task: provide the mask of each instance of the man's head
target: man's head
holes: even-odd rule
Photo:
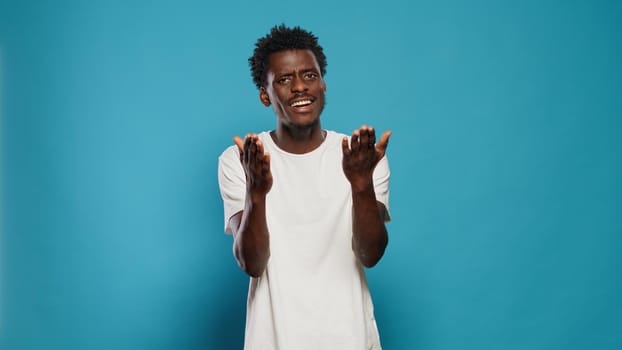
[[[306,49],[311,51],[314,55],[323,77],[326,73],[326,68],[327,64],[323,49],[318,43],[317,37],[310,32],[298,27],[289,28],[282,24],[272,28],[269,34],[262,38],[258,39],[252,56],[248,59],[251,69],[253,80],[258,89],[266,86],[266,77],[269,66],[269,58],[271,54],[282,51],[296,49]]]
[[[323,77],[326,71],[326,60],[322,48],[317,44],[317,39],[313,34],[298,27],[288,28],[282,25],[273,28],[267,36],[258,40],[253,56],[249,60],[253,74],[253,78],[259,90],[260,101],[266,106],[272,105],[278,120],[277,128],[298,129],[319,128],[319,117],[324,107],[326,86]]]

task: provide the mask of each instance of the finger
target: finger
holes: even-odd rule
[[[238,148],[241,154],[243,152],[244,148],[244,140],[243,140],[238,136],[237,135],[233,137],[233,140],[235,144]]]
[[[270,155],[269,153],[265,153],[263,159],[262,166],[263,174],[265,175],[270,173]]]
[[[259,139],[256,141],[257,153],[256,155],[257,159],[262,160],[264,159],[264,150],[263,143]]]
[[[264,156],[263,145],[257,134],[253,134],[255,151],[254,156],[256,170],[260,173],[262,172],[263,166]]]
[[[360,136],[360,132],[359,130],[355,130],[352,134],[350,142],[350,148],[352,152],[356,152],[358,151],[360,146],[360,142],[359,138]]]
[[[258,141],[255,135],[253,133],[250,138],[250,143],[249,148],[253,154],[254,155],[257,151],[257,141]]]
[[[342,140],[342,152],[344,156],[349,156],[351,152],[350,148],[348,144],[348,137],[343,137]]]
[[[256,134],[252,134],[250,138],[251,138],[251,143],[249,149],[249,153],[250,153],[249,157],[250,165],[254,167],[258,166],[257,165],[258,159],[258,149],[257,144],[258,140]]]
[[[376,142],[376,140],[375,131],[373,127],[369,127],[368,132],[368,143],[369,147],[373,148],[375,146]]]
[[[384,154],[388,146],[390,136],[392,135],[392,131],[388,130],[383,133],[376,147],[377,150],[383,154]]]
[[[360,135],[360,146],[365,148],[368,147],[369,134],[369,130],[367,126],[365,125],[364,125],[359,129]]]
[[[234,144],[236,145],[238,150],[240,162],[243,162],[244,144],[244,140],[243,140],[238,136],[237,135],[233,137]]]
[[[244,147],[243,157],[244,163],[248,164],[250,156],[250,149],[252,141],[250,134],[247,134],[245,138]]]

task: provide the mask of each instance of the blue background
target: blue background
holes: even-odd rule
[[[274,128],[274,113],[260,104],[246,64],[256,40],[277,23],[298,24],[317,33],[328,57],[328,102],[322,126],[347,133],[364,123],[395,131],[388,151],[392,167],[390,245],[382,262],[368,273],[383,345],[388,349],[622,349],[622,277],[621,233],[622,1],[417,1],[211,2],[91,1],[37,2],[4,0],[0,3],[1,219],[0,254],[0,349],[241,349],[248,279],[236,266],[231,251],[231,238],[223,233],[222,205],[216,179],[217,157],[235,135]]]

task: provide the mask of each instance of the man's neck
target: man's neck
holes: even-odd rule
[[[323,131],[319,122],[318,123],[307,128],[293,128],[279,124],[276,129],[270,133],[273,140],[278,147],[287,152],[295,154],[304,154],[312,151],[321,145],[325,138],[325,131]]]

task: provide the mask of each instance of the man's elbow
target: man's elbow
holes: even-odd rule
[[[264,257],[256,259],[245,259],[237,250],[235,253],[235,257],[240,268],[243,271],[251,277],[257,278],[261,276],[266,269],[267,263],[269,257],[269,253]]]
[[[265,270],[270,256],[270,251],[269,246],[259,248],[255,246],[251,246],[251,247],[243,245],[241,240],[236,240],[233,247],[233,253],[239,267],[243,271],[251,277],[255,277],[256,278],[261,276]]]
[[[357,255],[362,265],[367,268],[371,268],[375,266],[380,261],[384,254],[386,248],[388,244],[388,239],[386,239],[375,247],[370,248],[366,249],[358,249]]]
[[[381,259],[383,255],[384,251],[383,249],[383,251],[379,253],[372,256],[364,256],[360,257],[360,260],[363,265],[367,268],[371,268],[377,265],[377,264]]]
[[[247,274],[251,277],[256,278],[258,278],[262,276],[265,270],[266,266],[267,265],[259,266],[253,266],[243,265],[245,266],[240,265],[241,269]]]

